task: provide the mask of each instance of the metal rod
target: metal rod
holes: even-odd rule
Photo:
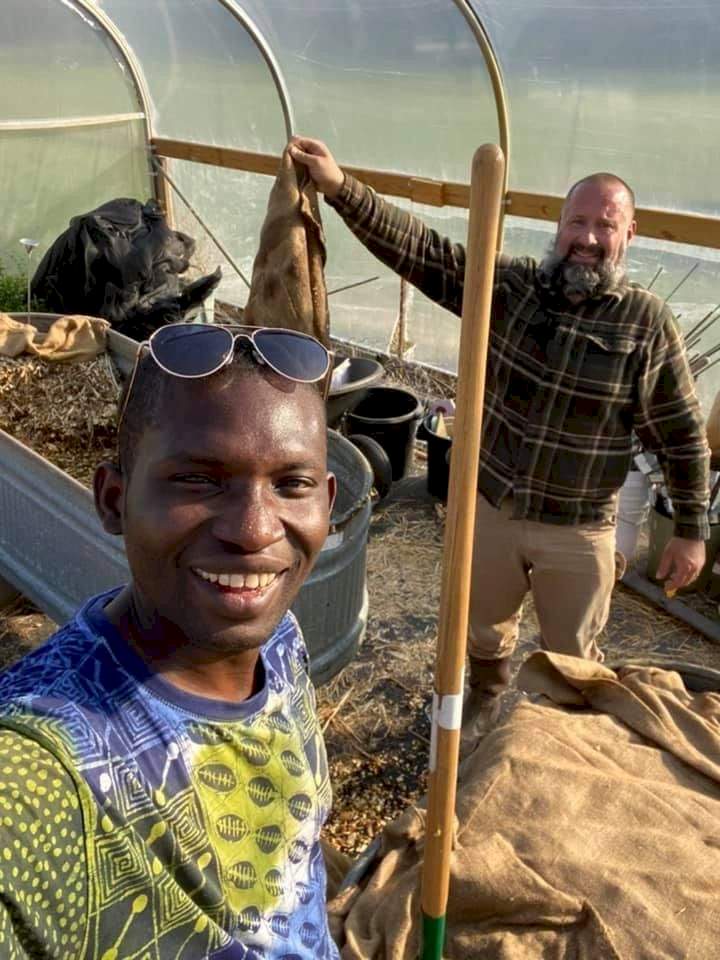
[[[351,283],[328,292],[327,295],[328,297],[336,294],[342,292],[359,287],[379,279],[379,276],[374,276],[364,280]]]
[[[719,312],[707,322],[689,339],[685,337],[686,346],[693,347],[698,343],[710,328],[720,317],[720,312]]]
[[[695,333],[689,337],[684,337],[686,346],[691,347],[695,346],[699,342],[714,323],[720,317],[720,313],[714,318],[712,318],[701,327],[697,329]]]
[[[270,45],[260,29],[247,12],[234,0],[218,0],[228,13],[242,25],[252,40],[265,62],[271,74],[281,105],[284,120],[286,140],[290,140],[294,133],[294,119],[292,105],[287,84],[279,64]]]
[[[696,379],[700,374],[707,372],[706,371],[720,362],[720,357],[704,366],[695,374]]]
[[[698,355],[697,359],[705,359],[711,356],[720,351],[720,344],[716,344],[707,350],[703,354]]]
[[[226,259],[248,288],[250,288],[250,282],[246,277],[233,258],[221,242],[214,234],[190,202],[184,195],[172,178],[161,166],[154,157],[153,159],[153,165],[158,174],[164,178],[175,192]]]
[[[666,305],[671,298],[684,284],[689,278],[695,270],[699,267],[700,263],[698,260],[690,269],[687,274],[683,277],[673,290],[668,294],[664,301]]]
[[[143,69],[133,49],[122,32],[118,28],[110,16],[90,0],[75,0],[86,15],[104,31],[113,41],[133,83],[137,101],[142,110],[147,148],[149,152],[153,135],[150,93]],[[152,177],[152,161],[148,170],[151,186],[154,187],[156,182]]]
[[[501,67],[487,31],[472,4],[466,0],[452,0],[468,24],[480,48],[489,76],[495,101],[499,140],[499,145],[505,158],[502,189],[503,199],[505,201],[508,190],[508,185],[511,156],[511,138],[508,100],[506,96]],[[502,250],[505,207],[504,202],[500,214],[497,243],[498,250]]]
[[[646,288],[649,292],[652,288],[657,280],[664,271],[664,266],[659,266],[655,274],[650,282]]]
[[[703,339],[704,334],[706,331],[705,330],[698,336],[693,338],[692,341],[686,343],[685,345],[687,349],[692,349],[699,348],[700,341]],[[709,325],[706,330],[710,329]],[[720,316],[717,318],[720,319]]]
[[[720,309],[720,304],[718,304],[707,313],[697,322],[693,328],[684,335],[686,342],[689,338],[693,337],[702,325],[712,316],[715,311]]]
[[[720,490],[720,473],[714,483],[711,491],[708,510],[711,511],[714,503]]]

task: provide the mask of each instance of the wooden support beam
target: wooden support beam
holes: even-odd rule
[[[156,155],[155,160],[160,170],[154,170],[153,174],[155,181],[155,195],[163,211],[168,226],[172,229],[175,225],[175,217],[173,195],[168,182],[163,174],[169,171],[169,160],[163,156]]]
[[[415,202],[435,206],[455,206],[466,209],[469,205],[469,185],[458,183],[446,182],[394,173],[344,165],[343,169],[367,183],[382,194],[410,199]],[[156,138],[151,143],[157,155],[171,158],[276,177],[280,162],[280,156],[252,152],[236,149],[182,141]]]
[[[280,162],[279,156],[192,142],[159,138],[154,138],[150,143],[156,155],[186,161],[207,164],[227,169],[232,169],[272,176],[277,174]]]
[[[344,169],[384,195],[403,198],[429,206],[451,206],[467,210],[470,200],[470,188],[467,184],[411,176],[400,173],[343,165]],[[638,235],[671,242],[720,249],[720,218],[649,208],[637,208]],[[278,174],[280,156],[183,141],[157,138],[152,141],[153,150],[160,156],[271,176]],[[509,191],[505,198],[505,211],[507,215],[554,222],[558,221],[563,199],[557,196],[519,191]]]

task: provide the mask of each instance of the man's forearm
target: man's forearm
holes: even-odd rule
[[[687,459],[675,456],[663,466],[666,482],[673,506],[674,516],[674,535],[685,539],[704,540],[709,538],[710,532],[707,514],[709,495],[708,483],[709,475],[709,455],[697,450]]]
[[[336,197],[327,201],[342,217],[348,227],[371,252],[388,267],[425,293],[429,298],[457,314],[461,314],[465,258],[465,248],[427,227],[421,220],[380,197],[370,188],[346,173],[344,185]]]

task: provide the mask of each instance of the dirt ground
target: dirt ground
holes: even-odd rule
[[[430,731],[428,712],[432,690],[440,587],[444,509],[424,493],[424,479],[419,477],[397,484],[390,498],[376,507],[372,518],[368,552],[368,581],[370,616],[366,635],[356,659],[318,693],[319,716],[325,732],[335,796],[334,809],[326,831],[336,845],[351,855],[361,851],[386,823],[424,793]],[[720,669],[720,647],[620,585],[615,590],[610,619],[601,642],[609,660],[660,656]],[[45,638],[55,626],[22,600],[0,614],[0,664],[5,667]],[[537,645],[538,626],[531,600],[525,607],[515,666]],[[706,614],[716,610],[714,604],[700,599]]]

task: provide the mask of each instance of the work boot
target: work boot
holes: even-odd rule
[[[501,703],[501,694],[506,689],[510,679],[510,657],[488,660],[481,660],[469,657],[469,691],[463,705],[460,752],[462,757],[468,754],[475,745],[496,723]]]

